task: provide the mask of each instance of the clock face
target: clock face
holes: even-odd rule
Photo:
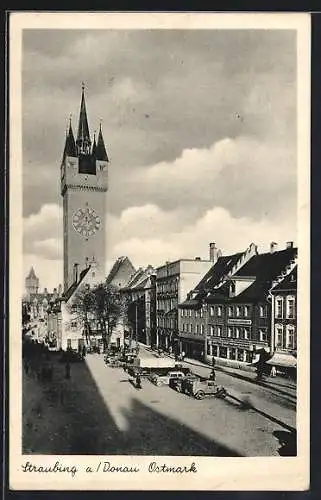
[[[74,213],[72,222],[75,230],[84,237],[87,238],[94,235],[101,227],[101,220],[95,210],[89,207],[80,208]]]

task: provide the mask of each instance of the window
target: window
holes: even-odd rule
[[[228,309],[228,316],[232,316],[233,314],[233,310],[231,306],[229,306]]]
[[[196,324],[196,326],[195,330],[198,335],[199,333],[199,324]]]
[[[192,315],[192,310],[191,309],[187,312],[189,312],[189,317],[193,316]]]
[[[249,316],[250,310],[249,306],[244,306],[244,316],[247,317]]]
[[[228,337],[231,337],[232,335],[232,328],[230,327],[228,327]]]
[[[201,328],[201,334],[204,335],[205,329],[204,325],[202,323]]]
[[[295,315],[295,302],[294,298],[290,297],[287,300],[287,318],[292,319],[294,319]]]
[[[198,318],[198,310],[195,310],[195,318]]]
[[[200,312],[200,316],[202,319],[203,315],[203,310],[201,307]]]
[[[283,327],[280,325],[276,325],[276,347],[282,348],[283,346]]]
[[[244,335],[244,339],[248,340],[249,338],[249,330],[246,328],[243,329]]]
[[[267,339],[267,334],[266,329],[259,329],[259,340],[263,342],[265,342]]]
[[[191,323],[187,326],[189,326],[189,333],[192,333],[192,324]]]
[[[265,307],[261,305],[259,307],[259,317],[263,318],[264,316],[265,318]]]
[[[290,326],[289,326],[287,330],[287,340],[286,345],[287,349],[294,349],[295,345],[294,344],[294,327]]]
[[[184,315],[184,310],[182,308],[181,313],[181,317],[185,316]]]
[[[71,347],[71,339],[67,339],[67,349],[71,349],[72,345]]]
[[[214,330],[214,326],[212,325],[210,325],[210,336],[214,336],[215,332]]]
[[[217,316],[220,317],[222,316],[222,307],[221,306],[217,306]]]
[[[214,308],[212,305],[210,308],[210,316],[214,316]]]
[[[282,298],[278,298],[276,301],[276,318],[282,318],[283,316],[283,300]]]
[[[236,338],[240,338],[240,330],[237,326],[235,332],[236,335]]]
[[[221,336],[222,332],[222,327],[221,326],[217,326],[217,336]]]
[[[238,318],[241,314],[241,307],[240,306],[236,306],[236,315]]]

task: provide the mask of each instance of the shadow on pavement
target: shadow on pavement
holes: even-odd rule
[[[196,431],[181,423],[151,408],[140,401],[133,399],[130,410],[123,410],[123,414],[128,424],[128,428],[126,433],[127,449],[124,454],[144,455],[199,456],[211,456],[232,457],[241,456],[240,454],[222,444],[218,443],[207,438]]]
[[[22,448],[24,454],[88,455],[160,455],[241,456],[222,444],[214,442],[188,427],[133,398],[129,409],[123,410],[125,428],[121,431],[117,426],[85,362],[72,363],[70,367],[70,378],[66,379],[66,368],[59,353],[39,351],[23,373],[23,416]],[[43,362],[48,363],[53,371],[50,379],[39,377]]]
[[[297,456],[297,437],[296,432],[293,432],[279,431],[278,430],[273,432],[273,435],[278,439],[280,446],[278,450],[279,455],[282,456]]]

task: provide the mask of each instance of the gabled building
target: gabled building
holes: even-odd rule
[[[130,260],[127,256],[121,256],[116,260],[111,269],[106,279],[106,283],[114,286],[120,289],[125,288],[131,278],[136,271],[133,265]]]
[[[223,286],[236,271],[258,253],[255,245],[251,244],[245,252],[241,252],[225,256],[219,255],[217,260],[207,273],[202,278],[195,288],[189,292],[187,300],[179,305],[180,313],[180,328],[179,332],[180,350],[190,357],[201,359],[206,359],[206,354],[213,355],[213,350],[212,343],[207,341],[207,335],[214,336],[214,331],[218,337],[222,335],[225,322],[225,308],[223,304],[227,294],[227,286]]]
[[[293,371],[296,369],[297,345],[297,264],[296,259],[281,276],[274,282],[270,292],[272,303],[271,332],[271,351],[273,354],[272,358],[268,361],[270,365],[281,371]]]
[[[256,354],[263,350],[270,351],[271,341],[271,302],[269,298],[270,289],[274,280],[280,276],[293,264],[298,250],[289,244],[285,250],[278,251],[274,242],[269,253],[258,254],[255,245],[251,244],[245,253],[230,256],[232,267],[224,269],[224,261],[218,260],[216,271],[214,266],[210,273],[190,295],[190,299],[180,306],[183,329],[180,333],[185,339],[187,331],[194,345],[191,349],[186,341],[182,344],[183,349],[188,355],[210,359],[214,357],[232,364],[250,363],[256,359]],[[194,347],[198,343],[198,350]],[[193,321],[189,320],[194,317]]]

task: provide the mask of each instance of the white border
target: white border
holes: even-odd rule
[[[310,90],[310,14],[283,13],[279,14],[243,13],[234,14],[226,13],[213,14],[205,13],[57,13],[10,13],[10,164],[10,303],[9,308],[10,326],[9,339],[10,359],[9,470],[10,488],[22,490],[61,490],[65,489],[80,490],[231,490],[282,490],[295,491],[308,489],[309,485],[309,331],[310,247]],[[299,352],[298,367],[298,456],[289,458],[281,457],[257,458],[217,458],[195,457],[199,473],[191,475],[149,474],[145,466],[151,461],[151,457],[110,456],[113,463],[139,464],[143,470],[138,474],[120,474],[116,475],[99,473],[89,475],[78,473],[74,479],[69,474],[49,475],[22,473],[21,466],[29,457],[21,454],[21,295],[22,257],[22,218],[21,79],[22,29],[69,29],[279,29],[297,30],[298,78],[298,211],[299,231],[298,240],[299,254],[298,311]],[[65,466],[77,463],[79,467],[98,463],[102,457],[94,456],[65,456],[61,458]],[[193,460],[189,457],[161,457],[161,462],[169,464],[190,464]],[[32,463],[37,464],[52,464],[60,457],[32,455]]]

